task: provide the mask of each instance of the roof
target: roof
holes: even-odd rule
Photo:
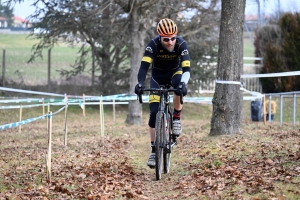
[[[245,15],[245,21],[257,21],[258,19],[258,15],[256,14],[250,15],[252,14],[248,15]],[[267,14],[264,16],[264,19],[268,19],[272,17],[271,15]],[[261,17],[263,17],[262,15]]]
[[[22,23],[31,23],[29,21],[23,18],[18,16],[14,16],[14,20],[16,20]]]
[[[0,21],[7,21],[7,19],[3,17],[0,16]]]

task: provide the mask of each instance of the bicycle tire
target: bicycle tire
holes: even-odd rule
[[[155,158],[156,166],[155,164],[156,174],[156,179],[160,181],[163,169],[163,143],[164,135],[163,137],[164,131],[164,116],[163,112],[159,111],[156,116],[155,135],[155,149],[156,155],[155,153]]]
[[[171,144],[173,139],[172,138],[172,116],[170,112],[168,112],[167,124],[168,126],[168,134],[166,134],[166,137],[167,149],[164,149],[163,160],[164,173],[169,173],[170,169],[171,155]]]

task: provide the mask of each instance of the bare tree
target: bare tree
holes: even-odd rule
[[[32,55],[28,62],[34,62],[37,57],[43,57],[43,50],[52,48],[59,43],[64,42],[72,46],[80,47],[78,54],[79,55],[71,66],[71,70],[61,69],[61,75],[66,77],[67,79],[85,72],[91,73],[92,77],[92,87],[97,80],[98,85],[97,94],[105,95],[118,93],[122,87],[125,93],[124,87],[129,85],[127,79],[129,72],[130,66],[124,64],[129,56],[128,43],[126,27],[127,26],[126,19],[123,15],[124,13],[119,6],[115,5],[112,0],[76,0],[72,1],[64,0],[35,0],[32,5],[37,7],[34,13],[27,18],[34,23],[31,29],[30,37],[36,38],[39,42],[32,47]],[[8,3],[19,2],[23,0],[8,0]],[[98,79],[95,79],[96,72],[98,72]],[[92,59],[92,69],[88,68],[91,64]],[[123,87],[116,86],[121,84]],[[43,5],[39,7],[36,5]]]
[[[217,80],[228,81],[233,81],[240,82],[241,75],[243,67],[243,30],[244,22],[245,4],[246,0],[222,0],[221,19],[219,43],[217,75]],[[239,133],[241,132],[241,128],[243,103],[243,97],[239,84],[231,84],[233,83],[223,84],[217,83],[212,103],[213,103],[213,111],[211,121],[210,135],[230,134]]]
[[[129,89],[125,90],[132,94],[137,80],[137,75],[140,63],[145,46],[145,42],[156,35],[156,24],[159,19],[167,17],[175,20],[180,29],[180,35],[193,42],[191,46],[195,60],[194,67],[202,55],[207,54],[215,47],[217,35],[213,31],[219,18],[217,0],[138,0],[76,0],[72,1],[64,0],[34,0],[34,6],[42,2],[44,8],[37,8],[36,13],[30,17],[35,20],[32,35],[38,38],[41,41],[33,47],[34,53],[31,59],[32,62],[36,56],[42,56],[42,50],[46,48],[52,48],[55,43],[61,40],[70,44],[81,45],[80,54],[71,71],[61,70],[62,74],[68,77],[77,75],[86,69],[87,64],[91,56],[95,57],[92,68],[92,78],[95,71],[99,71],[100,75],[98,79],[104,94],[112,94],[120,91],[122,84]],[[136,101],[130,101],[126,122],[130,124],[140,124],[142,118],[141,105]],[[24,0],[8,0],[8,2],[21,2]],[[36,28],[43,31],[35,34]],[[128,59],[130,55],[130,63],[125,63]],[[203,48],[200,48],[201,45],[207,45]],[[203,37],[209,37],[209,39],[203,39]],[[215,15],[217,20],[213,19]],[[194,78],[200,78],[198,75]],[[203,20],[199,20],[202,16]]]
[[[149,14],[149,10],[152,6],[160,0],[147,1],[149,0],[134,1],[136,0],[129,0],[127,4],[122,3],[125,1],[118,0],[114,1],[123,8],[124,12],[128,13],[129,28],[130,34],[130,62],[131,68],[129,84],[130,82],[129,93],[133,93],[135,85],[137,81],[137,75],[139,67],[143,53],[143,50],[145,45],[145,41],[146,33],[148,29],[147,25],[151,24],[151,19],[146,16]],[[127,116],[126,121],[129,124],[142,124],[142,111],[141,106],[138,101],[130,101],[129,104]]]
[[[195,12],[194,15],[199,17],[200,12],[202,15],[215,13],[218,11],[216,10],[218,0],[206,1],[211,3],[205,6],[200,2],[195,0],[191,1],[189,0],[185,1],[179,0],[145,0],[136,2],[137,1],[129,1],[130,5],[129,13],[130,27],[130,35],[133,37],[129,40],[132,41],[131,48],[131,63],[130,86],[130,93],[132,93],[137,82],[137,75],[140,63],[145,46],[145,33],[149,31],[152,38],[156,34],[156,24],[159,19],[167,17],[175,20],[178,24],[182,28],[180,32],[184,35],[189,36],[193,39],[193,35],[204,33],[205,27],[199,27],[199,21],[195,20],[187,20],[187,17],[181,14],[194,8]],[[141,105],[136,101],[130,101],[126,122],[130,124],[142,124],[142,112]],[[186,28],[193,23],[194,29]],[[114,0],[120,4],[121,1]],[[214,26],[211,27],[213,30]]]

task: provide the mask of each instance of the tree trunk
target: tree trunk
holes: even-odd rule
[[[240,82],[240,79],[243,68],[243,32],[244,22],[245,4],[246,0],[222,0],[222,7],[221,18],[219,48],[218,56],[217,77],[218,80],[231,81],[235,81]],[[211,126],[210,135],[233,134],[241,132],[242,112],[243,106],[243,99],[242,92],[239,84],[226,83],[226,84],[217,83],[213,100],[213,111],[211,121]]]
[[[130,65],[131,63],[130,82],[130,89],[129,93],[134,95],[134,88],[137,83],[137,75],[139,70],[140,64],[144,52],[145,44],[144,40],[145,42],[146,29],[142,26],[141,30],[139,30],[139,21],[143,16],[138,14],[138,8],[133,5],[132,10],[130,16],[130,21],[131,43],[131,60]],[[142,124],[142,107],[138,100],[134,100],[129,102],[128,111],[127,116],[126,123],[131,124]]]

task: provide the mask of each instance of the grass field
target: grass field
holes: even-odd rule
[[[48,75],[48,51],[44,50],[43,59],[38,59],[33,63],[27,63],[31,55],[31,47],[39,41],[27,37],[27,35],[23,34],[0,34],[0,49],[5,50],[6,60],[6,77],[11,79],[18,80],[21,78],[23,79],[25,84],[33,85],[35,81],[36,82],[46,84]],[[56,80],[60,79],[59,71],[58,73],[57,70],[62,69],[71,69],[70,65],[74,63],[77,56],[78,48],[73,48],[69,47],[65,44],[59,44],[59,46],[54,47],[51,51],[51,79]],[[252,43],[249,39],[245,38],[244,43],[244,57],[254,57],[254,48]],[[253,61],[245,60],[245,63],[253,63]],[[85,75],[89,75],[86,71]],[[1,59],[3,54],[1,52]],[[0,73],[2,74],[2,69]],[[2,61],[1,64],[2,67]]]
[[[43,58],[38,58],[32,63],[27,63],[31,55],[31,47],[39,41],[31,39],[26,35],[22,34],[0,34],[0,48],[5,50],[6,66],[6,77],[11,79],[18,80],[21,76],[23,79],[25,84],[31,85],[36,84],[47,83],[48,71],[48,50],[45,50],[43,54]],[[59,44],[59,46],[54,47],[51,51],[51,79],[56,80],[60,78],[59,72],[56,70],[65,69],[71,69],[70,65],[74,64],[77,54],[78,48],[71,48],[64,44]],[[1,59],[3,54],[1,53]],[[2,67],[2,61],[1,64]],[[2,75],[2,69],[1,72]]]

